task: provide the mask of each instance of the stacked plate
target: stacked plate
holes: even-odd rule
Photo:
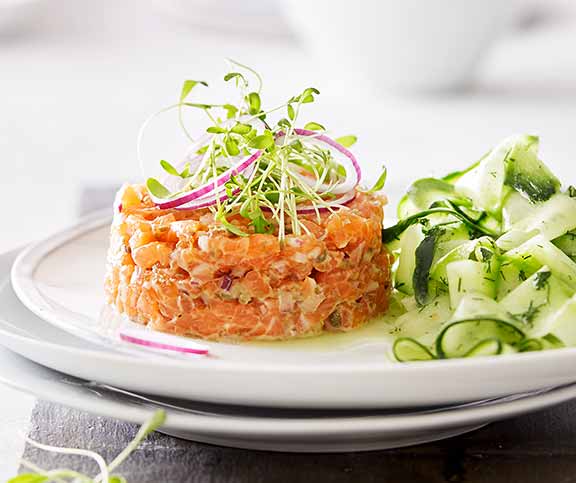
[[[188,342],[208,348],[208,356],[145,349],[110,336],[102,288],[110,219],[105,216],[94,216],[23,251],[0,256],[0,343],[10,350],[0,350],[0,381],[43,398],[97,414],[141,423],[159,406],[169,414],[163,432],[194,440],[228,446],[281,451],[352,451],[390,448],[436,440],[467,432],[493,421],[555,405],[576,397],[576,350],[571,349],[493,357],[406,364],[395,363],[389,358],[390,335],[384,326],[370,327],[355,333],[321,337],[301,342],[233,345],[220,343]]]

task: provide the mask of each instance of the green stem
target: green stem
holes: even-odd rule
[[[479,232],[492,237],[498,237],[499,234],[489,229],[477,224],[472,221],[463,213],[453,208],[448,208],[438,207],[424,210],[399,221],[396,225],[382,230],[382,239],[383,243],[388,243],[399,238],[400,234],[404,232],[408,228],[427,216],[437,214],[448,214],[457,218],[466,225],[478,231]]]

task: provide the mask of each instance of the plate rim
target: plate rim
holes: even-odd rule
[[[450,409],[443,411],[419,414],[401,414],[308,418],[260,418],[256,416],[225,416],[210,412],[208,416],[173,411],[166,408],[167,418],[166,428],[199,430],[198,426],[192,427],[189,421],[210,420],[210,424],[203,428],[204,434],[216,434],[240,432],[245,435],[262,436],[279,435],[277,426],[281,426],[283,436],[291,436],[316,434],[320,431],[325,435],[360,434],[373,433],[377,431],[430,430],[441,427],[446,429],[462,426],[473,426],[541,410],[576,399],[576,382],[569,385],[538,391],[517,399],[478,406]],[[88,404],[77,404],[78,398],[70,401],[56,389],[46,390],[55,384],[52,380],[41,389],[34,391],[23,384],[6,379],[0,368],[0,382],[20,391],[31,394],[36,397],[103,416],[135,422],[142,422],[152,414],[155,408],[144,404],[130,404],[126,402],[110,400],[106,395],[93,399],[86,395],[88,388],[75,389]],[[0,348],[1,351],[9,352],[11,356],[37,366],[37,370],[53,374],[58,372],[33,362],[7,348]],[[124,412],[120,415],[113,410],[121,406]],[[103,412],[98,403],[103,401],[106,408]],[[56,382],[59,386],[63,384],[60,380]]]
[[[81,334],[59,321],[56,315],[39,307],[33,297],[43,298],[33,281],[32,275],[43,258],[55,250],[78,237],[111,223],[113,215],[107,210],[101,210],[81,218],[76,222],[28,245],[17,254],[10,271],[10,279],[15,293],[23,305],[34,314],[61,330],[91,341],[85,334]],[[392,361],[384,353],[381,361],[363,362],[348,364],[337,361],[328,363],[314,364],[314,370],[320,375],[330,375],[346,373],[366,373],[375,372],[383,374],[400,371],[435,371],[441,369],[475,367],[480,369],[497,365],[522,363],[527,360],[538,361],[570,359],[576,357],[576,346],[546,351],[509,354],[470,359],[465,358],[403,363]],[[192,360],[163,358],[157,361],[168,366],[175,365],[192,364],[199,369],[234,371],[242,372],[256,366],[255,362],[236,361],[232,362],[221,359],[200,358]],[[272,366],[257,366],[258,371],[264,373],[292,373],[309,372],[311,366],[297,365],[276,361]],[[127,358],[111,351],[101,351],[109,357]],[[15,249],[2,255],[13,254]]]

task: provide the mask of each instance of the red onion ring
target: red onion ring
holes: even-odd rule
[[[221,194],[211,194],[200,199],[189,202],[179,206],[175,207],[176,210],[186,211],[187,210],[196,210],[213,206],[219,202],[223,202],[229,198],[226,192],[218,192]]]
[[[132,333],[120,332],[119,336],[122,341],[153,349],[158,349],[187,354],[206,355],[210,352],[207,348],[198,344],[186,341],[186,346],[175,345],[157,341],[150,338],[146,339],[133,335]],[[153,339],[156,334],[151,334],[150,335]]]
[[[262,151],[258,151],[250,156],[237,162],[237,163],[213,180],[193,190],[183,193],[176,198],[166,201],[152,196],[152,199],[159,208],[164,209],[175,208],[208,195],[221,186],[228,182],[232,176],[242,173],[248,168],[262,155]]]
[[[216,192],[209,193],[209,194],[197,200],[195,200],[179,206],[174,209],[184,211],[189,210],[195,210],[205,208],[216,205],[219,202],[223,202],[230,198],[225,190],[226,189],[221,189]],[[236,195],[241,191],[240,188],[236,188],[232,193],[232,195]],[[252,166],[245,171],[251,170],[247,176],[250,177],[253,172]]]
[[[353,154],[346,148],[331,138],[315,131],[297,128],[293,129],[297,135],[310,137],[326,144],[345,156],[351,162],[354,172],[354,178],[352,182],[346,182],[330,189],[333,194],[345,194],[357,187],[362,177],[361,167]],[[285,136],[285,132],[279,132],[276,139],[280,139]],[[328,185],[320,185],[326,189],[328,189]],[[349,170],[347,170],[347,178],[349,175]],[[308,182],[305,178],[304,182]]]
[[[228,199],[228,194],[217,189],[228,182],[232,176],[243,172],[251,166],[262,155],[262,151],[258,151],[248,157],[241,160],[214,180],[195,189],[184,193],[176,198],[166,201],[151,196],[156,205],[163,209],[175,208],[181,210],[195,210],[212,206]],[[343,154],[350,162],[354,170],[354,178],[352,183],[344,183],[332,189],[332,193],[343,195],[326,203],[326,206],[305,206],[296,209],[298,213],[324,212],[340,205],[346,205],[355,199],[356,195],[355,188],[359,183],[362,175],[360,166],[355,157],[348,149],[329,137],[314,131],[296,128],[294,132],[300,136],[307,136],[326,144]],[[276,137],[276,141],[285,136],[285,132],[280,132]],[[266,211],[270,211],[267,207],[261,207]]]

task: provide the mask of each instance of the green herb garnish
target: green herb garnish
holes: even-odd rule
[[[147,422],[143,424],[137,434],[124,450],[110,463],[106,463],[100,455],[92,451],[72,448],[62,448],[42,444],[27,438],[26,442],[30,445],[49,452],[61,454],[67,454],[88,457],[94,460],[98,466],[100,472],[95,478],[69,469],[45,470],[26,460],[21,461],[22,466],[26,468],[31,472],[21,474],[11,479],[6,483],[47,483],[51,482],[60,483],[65,482],[80,483],[126,483],[126,479],[113,473],[130,455],[148,435],[163,425],[166,417],[164,410],[157,410]]]
[[[552,275],[550,271],[540,271],[535,275],[534,284],[534,285],[537,290],[541,290],[548,285],[548,282],[551,276]]]
[[[348,148],[355,144],[357,141],[357,137],[353,135],[346,135],[348,136],[343,136],[335,139],[335,141],[342,145],[343,146]]]
[[[230,168],[235,159],[242,159],[259,149],[262,153],[254,164],[241,175],[232,177],[224,186],[228,197],[209,208],[225,229],[239,237],[252,233],[277,233],[282,240],[287,232],[299,235],[308,231],[298,218],[298,207],[304,205],[313,207],[319,217],[318,208],[333,209],[331,202],[337,197],[332,191],[345,180],[347,173],[343,166],[337,162],[330,147],[314,140],[315,136],[298,134],[297,127],[303,105],[314,102],[320,90],[309,86],[279,106],[265,109],[262,94],[262,79],[256,71],[231,59],[233,69],[224,76],[224,81],[239,91],[239,102],[224,102],[220,104],[190,102],[190,97],[198,85],[207,86],[205,81],[185,80],[177,103],[162,110],[158,114],[174,109],[178,110],[180,123],[186,136],[192,139],[182,120],[182,110],[187,109],[199,109],[205,113],[209,123],[205,131],[211,135],[205,143],[197,148],[195,161],[182,165],[161,160],[161,167],[168,176],[180,178],[178,191],[173,192],[167,188],[173,185],[153,178],[148,179],[147,186],[151,194],[160,199],[169,199],[211,183],[218,174]],[[324,125],[318,122],[308,122],[303,129],[313,131],[325,131]],[[356,136],[348,135],[336,139],[347,148],[356,142]],[[269,114],[280,111],[286,112],[275,124],[268,121]],[[370,192],[381,190],[387,176],[385,171]],[[247,221],[244,225],[230,223],[227,219],[238,214]],[[140,140],[150,118],[144,125],[139,136],[139,159],[141,159]],[[251,86],[255,79],[256,87]]]
[[[383,166],[383,170],[382,173],[377,180],[373,187],[368,190],[369,193],[372,193],[380,191],[383,189],[387,178],[387,168]]]

